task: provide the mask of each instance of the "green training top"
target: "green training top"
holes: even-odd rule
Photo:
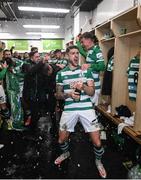
[[[0,72],[0,80],[3,80],[4,76],[5,77],[7,70],[7,68],[3,68]]]
[[[114,56],[113,56],[109,59],[107,67],[107,71],[112,72],[113,71],[114,61]]]
[[[100,78],[99,77],[100,71],[104,71],[105,69],[104,59],[100,48],[98,45],[96,45],[90,49],[87,53],[86,62],[92,65],[90,66],[92,70],[92,75],[94,79],[95,85],[95,90],[100,90],[101,88]]]
[[[100,78],[99,77],[100,71],[104,71],[105,69],[105,65],[104,60],[101,49],[100,48],[98,45],[93,46],[93,47],[86,52],[81,45],[79,41],[77,41],[77,45],[79,49],[80,54],[84,56],[86,59],[86,63],[90,64],[91,65],[90,67],[92,70],[92,74],[95,84],[95,90],[100,90],[101,88]]]
[[[81,45],[80,41],[76,41],[77,46],[79,49],[80,54],[85,58],[87,57],[87,53]]]
[[[103,71],[105,70],[105,66],[104,61],[97,61],[97,62],[95,65],[93,61],[93,64],[91,60],[91,62],[91,67],[93,71],[100,71],[98,72]],[[102,57],[103,59],[104,60],[101,49],[100,48],[98,45],[95,45],[94,52],[92,53],[94,56],[95,57],[90,56],[91,59],[96,59]],[[87,59],[88,55],[89,55],[89,52],[92,48],[93,50],[93,47],[87,52],[81,45],[79,41],[76,42],[78,49],[79,47],[79,51],[82,56]],[[90,63],[90,62],[87,62],[87,60],[85,61],[88,63]],[[96,56],[94,55],[97,54]]]

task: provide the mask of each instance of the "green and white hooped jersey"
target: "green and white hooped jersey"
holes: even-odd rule
[[[93,64],[98,64],[100,62],[104,62],[104,60],[101,49],[100,48],[98,45],[95,45],[94,47],[87,52],[86,63]],[[101,89],[101,85],[99,76],[100,72],[94,71],[93,70],[92,74],[95,84],[95,90],[99,90]]]
[[[93,80],[93,78],[90,70],[82,71],[80,66],[78,66],[75,70],[71,70],[69,66],[67,66],[67,67],[60,71],[58,73],[56,77],[56,83],[59,85],[63,86],[64,92],[64,93],[68,93],[72,91],[74,88],[75,83],[79,82],[80,81],[84,83],[87,83],[88,80]],[[86,110],[93,109],[91,99],[90,101],[90,96],[86,95],[87,94],[83,91],[82,91],[80,96],[80,100],[79,102],[75,102],[72,98],[68,98],[65,100],[65,104],[64,111],[69,111]]]
[[[132,59],[131,60],[127,70],[128,78],[128,87],[129,95],[129,99],[135,101],[136,99],[137,88],[137,84],[135,82],[135,73],[136,75],[139,71],[139,69],[140,59],[136,57],[135,57]]]
[[[114,61],[114,56],[112,56],[109,60],[107,67],[107,71],[112,72],[113,71]]]
[[[49,60],[49,63],[56,64],[62,64],[66,66],[67,66],[68,62],[66,59],[59,59],[61,60],[55,59],[51,59],[53,60]]]

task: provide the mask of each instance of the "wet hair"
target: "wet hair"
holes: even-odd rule
[[[54,51],[54,55],[55,54],[59,52],[61,52],[61,49],[57,49]]]
[[[12,52],[10,50],[6,49],[3,51],[3,55],[7,52]]]
[[[38,51],[31,51],[29,54],[29,56],[30,58],[34,56],[34,54],[38,53]]]
[[[31,50],[31,52],[38,52],[38,48],[36,47],[32,47]]]
[[[97,43],[98,41],[97,37],[92,33],[90,32],[87,32],[83,33],[80,37],[80,41],[82,38],[89,39],[90,39],[94,41],[94,43]]]
[[[75,49],[79,50],[79,48],[77,46],[73,45],[68,47],[67,46],[66,53],[69,53],[71,51],[69,50]]]

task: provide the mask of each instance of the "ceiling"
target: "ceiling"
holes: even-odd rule
[[[15,21],[19,19],[40,19],[45,17],[64,18],[66,14],[60,13],[42,13],[34,12],[20,11],[18,10],[18,6],[28,6],[41,7],[60,8],[70,9],[73,14],[74,8],[75,7],[81,8],[79,9],[82,11],[89,11],[94,10],[97,6],[102,0],[10,0],[4,1],[6,0],[1,0],[0,3],[0,21]]]

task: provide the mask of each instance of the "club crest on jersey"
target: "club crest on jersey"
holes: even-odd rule
[[[97,53],[96,57],[97,55],[97,58],[101,59],[99,58],[103,58],[103,57],[102,53]]]
[[[64,76],[64,79],[68,79],[68,76]]]

